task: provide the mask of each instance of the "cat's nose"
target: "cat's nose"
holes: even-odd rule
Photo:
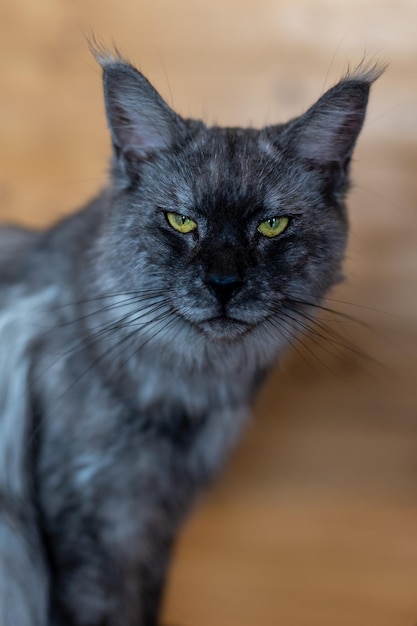
[[[214,294],[222,305],[225,305],[235,294],[241,287],[243,282],[238,276],[230,274],[231,275],[225,275],[209,274],[206,278],[206,284]]]

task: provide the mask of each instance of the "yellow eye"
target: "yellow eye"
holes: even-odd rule
[[[275,237],[281,234],[287,227],[289,223],[289,218],[284,216],[282,217],[274,217],[269,219],[262,222],[258,225],[258,231],[263,235],[269,238]]]
[[[185,234],[191,232],[197,228],[197,224],[191,219],[186,216],[176,213],[172,212],[168,212],[166,215],[168,221],[172,228],[173,228],[179,232]]]

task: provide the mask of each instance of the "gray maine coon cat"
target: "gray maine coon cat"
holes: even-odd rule
[[[349,185],[349,166],[355,142],[363,124],[370,85],[381,72],[375,67],[347,75],[303,115],[283,125],[254,129],[207,127],[200,121],[186,120],[174,113],[139,72],[121,58],[101,55],[106,109],[114,150],[108,186],[84,209],[42,233],[7,226],[0,230],[0,626],[156,626],[170,553],[178,528],[198,493],[212,480],[239,436],[258,386],[293,338],[301,333],[330,287],[340,279],[347,232],[344,198]]]

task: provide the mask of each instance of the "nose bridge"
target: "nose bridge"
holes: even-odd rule
[[[229,281],[233,278],[240,281],[243,280],[244,272],[244,265],[241,247],[236,241],[228,240],[219,241],[215,246],[208,250],[205,256],[205,272],[206,276],[213,276]]]
[[[225,240],[216,242],[216,244],[206,251],[203,272],[203,280],[207,287],[216,297],[219,303],[224,306],[233,298],[242,287],[244,283],[245,268],[240,246],[235,242]]]

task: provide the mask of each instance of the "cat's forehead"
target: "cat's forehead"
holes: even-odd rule
[[[282,159],[282,155],[263,132],[253,129],[231,128],[222,128],[212,127],[201,133],[190,142],[184,156],[186,170],[192,189],[194,198],[209,194],[215,199],[216,197],[240,200],[251,196],[258,199],[269,185]]]
[[[218,167],[234,168],[237,172],[262,161],[279,156],[279,151],[264,131],[251,128],[229,127],[209,127],[195,136],[191,144],[191,150],[201,157],[211,169]]]
[[[151,203],[170,209],[175,208],[176,212],[188,215],[194,219],[201,218],[220,223],[256,218],[282,211],[314,203],[315,183],[307,180],[305,171],[294,163],[277,141],[273,141],[265,130],[211,127],[202,129],[195,133],[181,150],[168,154],[168,160],[159,167],[157,176],[152,176]]]
[[[223,214],[226,209],[229,217],[235,208],[237,215],[278,208],[283,204],[299,204],[300,187],[297,183],[297,173],[293,165],[288,167],[287,158],[277,143],[273,143],[263,130],[235,128],[224,128],[212,127],[200,132],[188,144],[179,160],[179,177],[171,190],[176,195],[176,200],[185,210],[192,209],[204,215],[208,211]]]

